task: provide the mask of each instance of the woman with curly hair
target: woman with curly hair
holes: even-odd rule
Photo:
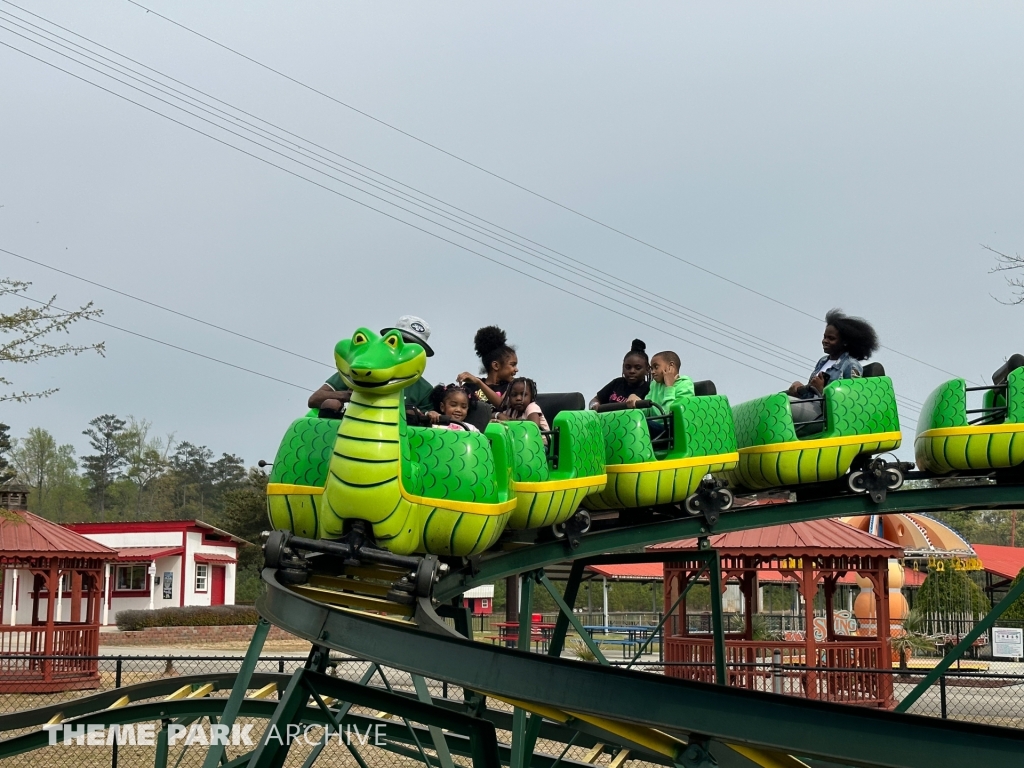
[[[489,403],[496,408],[500,408],[509,385],[518,372],[518,361],[515,348],[508,344],[505,332],[497,326],[488,326],[479,329],[474,338],[475,350],[481,361],[481,371],[486,377],[482,379],[469,372],[462,372],[457,378],[458,383],[470,382],[479,387],[480,391]]]
[[[832,381],[862,377],[863,370],[860,362],[869,358],[879,346],[877,334],[871,325],[862,318],[846,316],[840,309],[834,309],[826,314],[826,326],[821,345],[825,354],[817,363],[807,383],[794,382],[786,392],[790,397],[794,423],[799,436],[815,433],[823,429],[821,396],[826,385]]]

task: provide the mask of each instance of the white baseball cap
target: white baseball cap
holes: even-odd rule
[[[428,357],[434,354],[432,349],[427,342],[430,335],[430,328],[426,321],[416,316],[406,315],[399,318],[395,325],[381,330],[382,335],[392,330],[399,330],[406,341],[419,344],[423,347]]]

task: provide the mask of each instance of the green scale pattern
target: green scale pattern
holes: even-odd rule
[[[605,474],[605,449],[601,420],[598,413],[587,411],[562,411],[555,417],[553,426],[559,433],[559,467],[552,477],[559,479],[590,477]]]
[[[829,427],[820,435],[813,436],[822,438],[855,435],[867,435],[900,430],[894,390],[891,379],[884,376],[879,377],[845,380],[832,383],[825,388],[826,410]]]
[[[635,410],[627,410],[598,414],[601,420],[606,465],[628,464],[649,462],[657,460],[651,444],[648,425],[642,412]]]
[[[275,458],[269,478],[270,483],[290,484],[323,487],[326,482],[328,467],[340,421],[336,419],[324,419],[313,417],[300,417],[291,424],[283,437]]]
[[[543,438],[537,425],[530,421],[513,421],[503,423],[513,447],[513,480],[517,482],[544,482],[549,480],[549,466]]]
[[[726,396],[715,396],[695,397],[684,399],[683,404],[673,407],[676,440],[671,456],[675,458],[717,455],[736,452],[736,440],[732,410]]]
[[[739,404],[732,409],[735,428],[736,444],[741,448],[757,445],[763,445],[786,442],[792,442],[797,440],[790,409],[788,396],[784,393],[776,393]]]
[[[922,407],[917,429],[918,434],[927,429],[967,426],[966,405],[966,384],[964,379],[954,379],[941,385],[932,392],[925,401]]]
[[[433,498],[472,502],[494,503],[498,500],[495,479],[495,464],[492,457],[488,439],[480,433],[431,428],[407,427],[407,441],[412,458],[413,474],[419,476],[423,496]]]

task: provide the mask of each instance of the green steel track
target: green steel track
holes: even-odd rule
[[[612,552],[632,550],[664,542],[781,524],[860,515],[906,513],[924,513],[956,509],[1024,509],[1024,485],[974,485],[923,489],[909,489],[891,493],[879,504],[874,504],[864,495],[849,495],[817,500],[734,508],[722,514],[713,529],[700,518],[692,517],[629,526],[629,511],[622,512],[621,527],[594,532],[583,536],[578,547],[570,552],[563,540],[544,542],[506,552],[488,553],[473,564],[473,568],[451,574],[437,585],[433,594],[439,602],[445,602],[480,584],[490,583],[501,577],[532,570],[568,560]]]
[[[256,607],[268,621],[318,645],[489,695],[659,730],[687,741],[697,735],[722,742],[853,766],[932,767],[939,765],[983,764],[996,766],[1024,764],[1024,732],[775,695],[677,679],[502,648],[408,623],[390,622],[360,611],[337,609],[298,595],[277,581],[275,569],[265,569],[263,577],[269,588]],[[724,513],[713,528],[699,518],[675,519],[597,531],[584,536],[574,550],[562,539],[483,556],[468,569],[450,574],[436,586],[434,597],[443,604],[475,585],[573,559],[641,548],[655,543],[784,523],[871,513],[929,512],[952,509],[1024,507],[1024,486],[977,485],[898,491],[877,505],[862,495],[742,508]]]
[[[231,697],[152,702],[191,680],[179,677],[106,692],[32,711],[0,716],[0,732],[37,727],[55,717],[62,723],[120,724],[158,720],[192,721],[205,717],[229,724],[237,717],[265,719],[269,723],[394,723],[348,711],[353,704],[406,718],[407,731],[395,730],[387,750],[427,762],[422,745],[432,743],[483,767],[582,768],[587,764],[533,752],[536,738],[586,747],[612,745],[639,760],[684,768],[794,768],[802,765],[867,768],[928,768],[965,765],[1024,766],[1024,731],[830,703],[685,680],[560,658],[560,644],[546,656],[468,640],[439,619],[427,598],[420,597],[413,621],[397,620],[361,609],[332,607],[279,582],[276,568],[262,571],[267,590],[257,604],[262,620],[238,675],[201,675],[192,682],[224,690],[233,685]],[[652,544],[783,523],[866,514],[1024,507],[1024,486],[979,484],[898,491],[877,505],[861,495],[732,509],[722,514],[713,527],[700,518],[662,518],[624,513],[614,526],[584,534],[573,549],[565,540],[508,543],[506,550],[492,551],[451,572],[435,585],[433,598],[450,617],[452,601],[471,587],[513,574],[532,573],[541,582],[544,567],[573,560],[577,580],[585,558],[613,561]],[[324,674],[330,648],[376,664],[466,689],[466,703],[431,698],[424,688],[412,695],[366,684],[336,679]],[[310,641],[315,647],[305,667],[290,675],[253,673],[269,623]],[[286,754],[264,745],[230,760],[211,746],[203,768],[282,768]],[[45,747],[46,733],[37,730],[0,741],[0,759]],[[248,691],[272,682],[278,686],[279,700],[248,698]],[[486,698],[516,704],[514,713],[486,707]],[[659,750],[658,742],[671,737],[687,751]],[[512,744],[497,743],[495,730],[513,731]],[[166,768],[167,750],[157,747],[156,768]],[[708,752],[694,760],[689,752],[703,745]],[[576,593],[571,584],[565,595],[571,608]],[[467,613],[456,614],[456,625],[465,628]],[[551,720],[550,712],[572,715],[568,720]],[[563,615],[558,621],[562,638],[569,619]],[[321,696],[340,702],[328,707]]]

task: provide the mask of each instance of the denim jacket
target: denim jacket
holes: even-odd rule
[[[840,379],[862,378],[863,369],[860,363],[845,352],[829,367],[827,384]],[[804,400],[820,396],[812,387],[807,386],[800,388],[798,397]],[[828,360],[828,356],[822,356],[816,365],[814,371]]]

